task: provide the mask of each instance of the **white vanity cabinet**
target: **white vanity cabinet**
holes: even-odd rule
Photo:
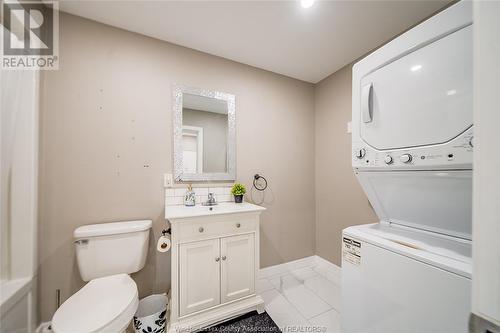
[[[221,252],[221,302],[225,303],[239,299],[255,293],[255,268],[255,237],[253,233],[220,238]]]
[[[179,284],[180,290],[179,297],[180,303],[179,312],[181,316],[209,308],[220,304],[220,291],[221,287],[220,280],[220,248],[219,239],[208,239],[210,240],[196,241],[179,245],[179,253],[178,257],[179,271]]]
[[[172,244],[170,310],[169,332],[192,331],[206,327],[254,310],[261,312],[265,310],[262,298],[256,294],[256,283],[259,266],[259,215],[265,208],[247,203],[238,204],[232,203],[223,203],[211,208],[203,206],[190,207],[178,206],[166,206],[166,218],[171,225]]]

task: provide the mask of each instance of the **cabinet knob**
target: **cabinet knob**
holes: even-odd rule
[[[198,229],[201,234],[204,230],[204,229],[205,228],[201,227]]]
[[[218,258],[217,256],[215,259],[216,262],[219,262],[220,260],[219,256]]]
[[[236,227],[239,228],[241,227],[241,224],[240,223],[236,223]]]
[[[226,260],[226,256],[222,256],[222,260]]]

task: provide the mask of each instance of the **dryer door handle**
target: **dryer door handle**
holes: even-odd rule
[[[372,112],[371,108],[372,102],[372,93],[373,83],[368,83],[370,84],[367,84],[362,87],[361,96],[361,107],[362,119],[364,123],[367,123],[372,122]]]

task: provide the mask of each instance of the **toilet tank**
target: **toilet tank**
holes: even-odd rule
[[[152,225],[152,221],[148,220],[141,220],[137,221],[129,221],[97,224],[81,226],[74,231],[77,262],[81,276],[84,281],[88,281],[97,278],[123,273],[128,274],[136,272],[140,270],[144,267],[148,251],[149,231]]]

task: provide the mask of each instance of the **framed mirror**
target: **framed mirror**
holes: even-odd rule
[[[235,96],[227,93],[177,85],[173,89],[173,107],[174,177],[176,181],[231,181],[236,179],[236,164],[235,121]]]

